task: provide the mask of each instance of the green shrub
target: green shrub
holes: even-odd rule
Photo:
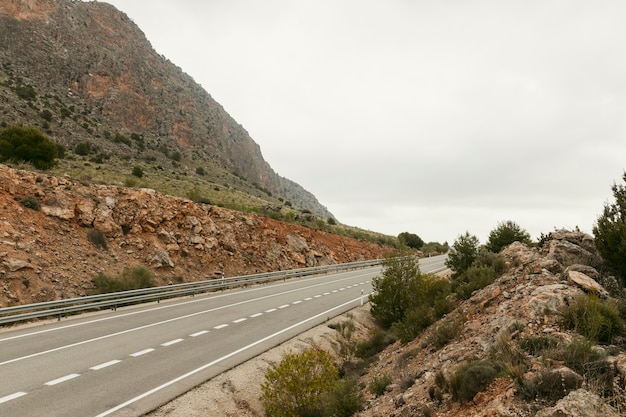
[[[479,253],[479,241],[477,237],[466,232],[465,235],[460,235],[454,243],[445,262],[446,266],[452,269],[456,275],[460,274],[467,270],[473,264]]]
[[[530,336],[522,339],[519,344],[520,348],[524,351],[534,356],[540,355],[548,350],[553,349],[558,345],[558,341],[555,338],[547,336]]]
[[[22,199],[18,199],[18,200],[22,206],[32,209],[36,211],[40,211],[41,205],[39,201],[36,197],[32,196],[26,196],[26,197]]]
[[[437,325],[430,334],[427,341],[430,345],[437,349],[442,348],[459,335],[463,327],[463,324],[466,318],[462,317],[461,318],[449,319]]]
[[[91,143],[82,141],[76,144],[74,148],[74,153],[78,155],[84,156],[89,155],[92,151],[92,147]]]
[[[596,224],[593,228],[593,232],[595,237],[595,244],[602,257],[606,260],[621,274],[622,278],[626,279],[626,186],[614,184],[612,190],[615,199],[615,203],[611,204],[606,203],[602,214],[597,220]],[[626,181],[626,171],[623,176],[623,180]]]
[[[531,243],[530,236],[527,231],[523,229],[513,221],[508,221],[504,222],[500,222],[495,229],[490,232],[486,245],[486,249],[494,253],[498,253],[505,247],[516,241],[527,244]]]
[[[58,151],[57,146],[54,142],[45,136],[37,129],[33,127],[26,128],[18,126],[14,126],[6,129],[0,130],[0,163],[8,160],[19,162],[23,161],[31,163],[38,169],[48,169],[52,167]]]
[[[356,379],[350,378],[338,380],[327,394],[323,398],[322,405],[323,403],[321,416],[328,417],[349,417],[363,409],[363,395],[360,390]]]
[[[88,233],[87,236],[89,241],[96,247],[107,251],[108,247],[105,235],[100,231],[95,229],[91,229]]]
[[[197,167],[196,170],[196,174],[201,175],[199,176],[203,176],[205,175],[205,171],[203,167]]]
[[[493,283],[496,275],[493,267],[487,266],[472,266],[460,274],[454,277],[452,285],[452,291],[456,294],[458,298],[464,300],[470,298],[473,292],[483,288]]]
[[[357,344],[355,350],[355,356],[364,359],[373,357],[383,350],[383,349],[396,340],[388,333],[380,329],[373,329],[369,339],[366,340]]]
[[[322,416],[324,405],[324,400],[335,387],[338,380],[338,372],[329,353],[317,348],[311,348],[299,353],[288,353],[279,364],[271,366],[266,372],[264,381],[261,387],[261,400],[267,417]]]
[[[139,178],[143,177],[144,173],[141,167],[137,166],[134,166],[132,170],[132,175],[138,178]]]
[[[380,374],[372,377],[368,385],[369,391],[376,396],[382,395],[391,382],[391,377],[386,374]]]
[[[113,277],[107,274],[99,273],[92,281],[95,287],[95,293],[107,293],[125,291],[129,290],[153,287],[157,285],[154,276],[147,268],[140,266],[134,267],[125,267],[121,274],[117,277]]]
[[[584,294],[575,298],[571,304],[560,310],[563,316],[564,325],[569,329],[573,329],[585,337],[591,340],[603,343],[610,343],[615,336],[619,336],[624,334],[626,328],[623,319],[621,318],[617,307],[606,301],[601,300],[596,294]]]
[[[467,402],[473,399],[475,395],[488,387],[488,386],[502,370],[501,365],[496,362],[488,360],[479,360],[467,364],[458,369],[451,378],[449,382],[449,388],[454,399],[463,402]]]

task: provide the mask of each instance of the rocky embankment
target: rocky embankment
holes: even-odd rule
[[[65,177],[60,178],[33,172],[13,169],[0,164],[0,307],[87,295],[93,287],[92,279],[99,273],[117,275],[127,266],[145,266],[155,274],[158,285],[211,279],[222,274],[229,276],[380,258],[388,248],[378,245],[249,214],[164,195],[149,189],[139,189],[84,183]]]
[[[545,343],[554,351],[583,338],[564,326],[560,309],[570,304],[582,293],[596,292],[603,301],[611,299],[611,294],[623,293],[615,279],[605,272],[591,236],[578,232],[558,231],[551,234],[551,240],[538,250],[516,242],[502,252],[510,268],[492,284],[477,292],[454,311],[415,340],[405,345],[393,344],[381,354],[378,361],[361,380],[366,385],[377,375],[392,375],[392,382],[384,395],[377,397],[367,392],[368,408],[358,415],[362,417],[404,416],[491,417],[534,416],[546,417],[567,416],[612,416],[625,415],[624,392],[626,376],[626,356],[623,338],[616,338],[611,346],[594,346],[585,372],[596,366],[606,386],[598,390],[598,380],[593,381],[567,366],[565,361],[552,358],[548,352],[536,353],[521,349],[524,340]],[[488,358],[505,362],[508,367],[488,387],[467,402],[453,401],[444,386],[461,366],[472,361]],[[439,325],[456,319],[463,323],[459,334],[441,348],[433,343]],[[511,376],[516,374],[540,395],[515,383]],[[556,381],[552,387],[546,384]]]

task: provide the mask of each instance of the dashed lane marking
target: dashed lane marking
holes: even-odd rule
[[[179,338],[177,339],[175,339],[168,342],[162,343],[161,346],[166,347],[176,344],[183,341],[185,339]]]
[[[228,327],[228,324],[220,324],[222,325],[218,325],[213,328],[217,330],[227,327]]]
[[[80,376],[80,374],[73,373],[56,379],[45,383],[45,385],[50,386],[56,385],[60,383],[65,382]]]
[[[106,362],[92,367],[88,369],[95,370],[100,370],[105,368],[116,364],[121,362],[121,360],[113,360]]]
[[[197,337],[203,335],[207,333],[209,333],[209,331],[207,330],[204,330],[197,332],[190,335],[190,337]]]
[[[156,350],[152,348],[148,348],[131,354],[128,356],[134,357],[138,357],[148,353],[154,352],[152,351]]]
[[[5,397],[0,397],[0,404],[6,402],[16,399],[25,395],[27,395],[27,393],[25,392],[17,392],[12,394],[4,396]]]

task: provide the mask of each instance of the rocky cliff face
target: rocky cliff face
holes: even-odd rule
[[[13,169],[0,164],[0,307],[85,295],[93,288],[92,279],[100,272],[116,275],[126,266],[144,266],[154,272],[160,285],[217,278],[223,273],[229,276],[380,258],[386,249],[380,246],[254,215],[202,204],[196,204],[189,200],[163,195],[152,190],[99,185],[84,185],[77,181]]]
[[[115,141],[116,133],[141,137],[142,147],[167,151],[180,151],[194,160],[214,163],[254,184],[323,217],[331,215],[311,193],[275,173],[263,157],[259,147],[242,127],[189,76],[165,58],[157,54],[139,28],[124,14],[107,3],[63,0],[0,0],[0,108],[3,112],[0,121],[7,124],[39,125],[56,142],[71,148],[77,143],[87,141],[102,151],[115,154],[143,156],[128,143]]]
[[[485,417],[539,416],[543,417],[612,416],[625,415],[626,352],[624,338],[616,338],[611,346],[595,345],[564,326],[560,309],[573,303],[579,295],[594,292],[603,300],[612,300],[611,294],[623,296],[623,289],[602,267],[602,261],[594,246],[592,237],[580,232],[558,231],[551,234],[551,240],[538,250],[516,242],[503,251],[510,269],[492,284],[477,292],[441,321],[431,327],[420,337],[405,345],[395,344],[386,349],[362,380],[365,387],[375,377],[390,375],[392,380],[384,395],[376,397],[367,391],[368,408],[357,415],[364,417],[396,416]],[[494,381],[467,401],[455,401],[445,387],[463,365],[478,360],[499,361],[508,365]],[[458,334],[442,346],[436,343],[442,325],[455,322],[462,324]],[[549,350],[564,349],[584,362],[576,364],[582,369],[573,370],[573,359],[555,358]],[[478,372],[469,381],[481,381]],[[579,352],[590,347],[592,348],[585,354]]]

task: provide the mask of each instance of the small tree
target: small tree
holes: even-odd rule
[[[490,232],[486,246],[488,250],[494,253],[498,253],[505,247],[516,241],[527,244],[531,244],[531,241],[529,233],[514,222],[509,220],[510,221],[500,222],[495,229]]]
[[[36,168],[43,169],[47,169],[52,167],[57,156],[57,144],[45,136],[37,129],[33,127],[28,127],[14,126],[0,131],[0,162],[8,160],[31,162]]]
[[[373,292],[369,297],[371,304],[371,313],[380,323],[385,328],[389,328],[394,323],[402,320],[410,306],[415,293],[414,288],[420,275],[420,272],[418,260],[413,256],[405,256],[402,254],[395,254],[386,258],[383,262],[383,271],[382,276],[377,276],[372,280]]]
[[[610,263],[621,274],[623,278],[626,278],[626,187],[622,185],[613,184],[612,189],[615,200],[613,204],[605,204],[602,215],[598,219],[593,229],[595,240],[595,244],[602,257]],[[622,179],[626,182],[626,171]]]
[[[330,354],[318,348],[311,348],[299,353],[288,353],[279,364],[271,366],[265,374],[265,380],[261,387],[262,391],[261,399],[267,417],[284,417],[317,416],[323,415],[324,404],[323,400],[336,386],[339,376],[337,369]]]
[[[479,252],[479,241],[477,237],[466,232],[465,235],[459,236],[452,246],[445,264],[450,268],[455,271],[455,274],[461,274],[469,268],[477,257]]]
[[[424,241],[416,234],[407,232],[403,232],[398,235],[398,239],[400,243],[408,247],[419,250],[424,244]]]

